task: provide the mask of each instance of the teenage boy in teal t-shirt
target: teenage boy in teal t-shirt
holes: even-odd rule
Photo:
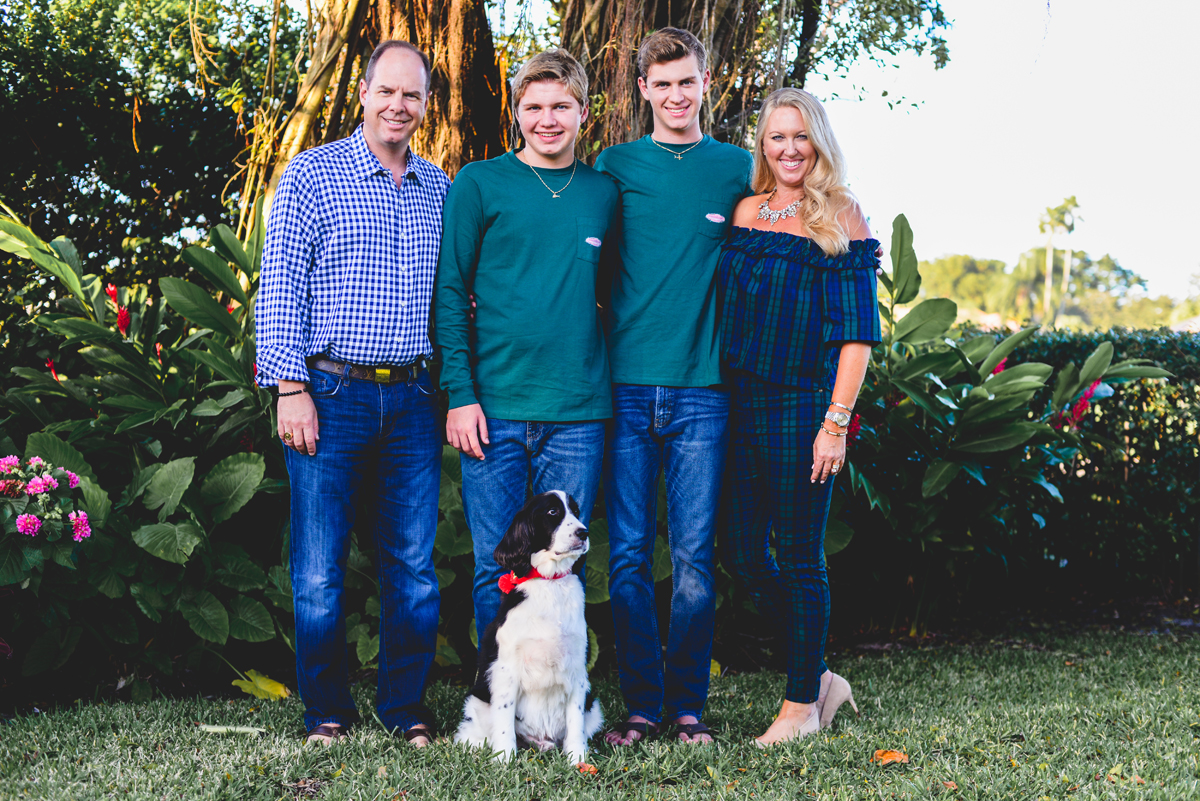
[[[716,264],[735,204],[750,193],[751,154],[702,134],[698,117],[710,77],[703,45],[688,31],[667,27],[648,36],[638,50],[639,89],[653,110],[652,134],[602,151],[595,167],[615,180],[620,193],[619,260],[613,279],[607,332],[613,385],[614,422],[603,473],[610,543],[610,586],[620,680],[629,715],[606,736],[609,743],[623,745],[654,734],[669,722],[679,740],[709,742],[711,732],[700,720],[707,697],[715,609],[714,552],[715,525],[727,438],[728,395],[721,385],[716,319]],[[660,469],[665,471],[673,580],[669,635],[664,653],[657,628],[651,567],[655,539],[657,486]]]
[[[486,161],[466,165],[457,175],[446,197],[434,306],[436,339],[443,362],[441,382],[449,394],[447,441],[461,452],[464,510],[474,541],[476,630],[480,639],[499,610],[501,594],[496,584],[505,571],[494,562],[493,552],[525,501],[527,484],[537,493],[563,489],[578,502],[581,522],[587,525],[600,478],[606,421],[612,414],[608,359],[595,291],[602,245],[616,212],[617,190],[611,180],[574,157],[574,144],[587,113],[587,80],[581,65],[563,49],[536,54],[513,80],[513,109],[525,147]],[[471,295],[478,306],[471,317]]]

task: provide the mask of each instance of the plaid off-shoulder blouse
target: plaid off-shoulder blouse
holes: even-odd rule
[[[846,253],[828,257],[812,239],[786,233],[733,227],[722,249],[718,267],[721,296],[720,340],[723,369],[752,373],[765,381],[806,390],[832,388],[842,342],[880,343],[882,332],[877,304],[876,251],[880,244],[876,239],[852,240]]]

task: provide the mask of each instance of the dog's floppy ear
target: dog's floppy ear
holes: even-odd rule
[[[502,567],[513,572],[519,577],[526,575],[532,568],[530,558],[534,534],[529,505],[517,512],[510,527],[497,546],[493,554],[495,562]]]

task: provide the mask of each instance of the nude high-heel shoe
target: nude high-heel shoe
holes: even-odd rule
[[[849,682],[837,674],[827,671],[821,678],[821,687],[817,704],[820,714],[820,728],[827,728],[831,726],[833,718],[842,704],[848,701],[857,715],[858,711]]]

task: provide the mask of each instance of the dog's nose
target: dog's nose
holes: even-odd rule
[[[580,528],[575,532],[575,536],[582,541],[586,541],[588,537],[588,532],[586,528]]]

